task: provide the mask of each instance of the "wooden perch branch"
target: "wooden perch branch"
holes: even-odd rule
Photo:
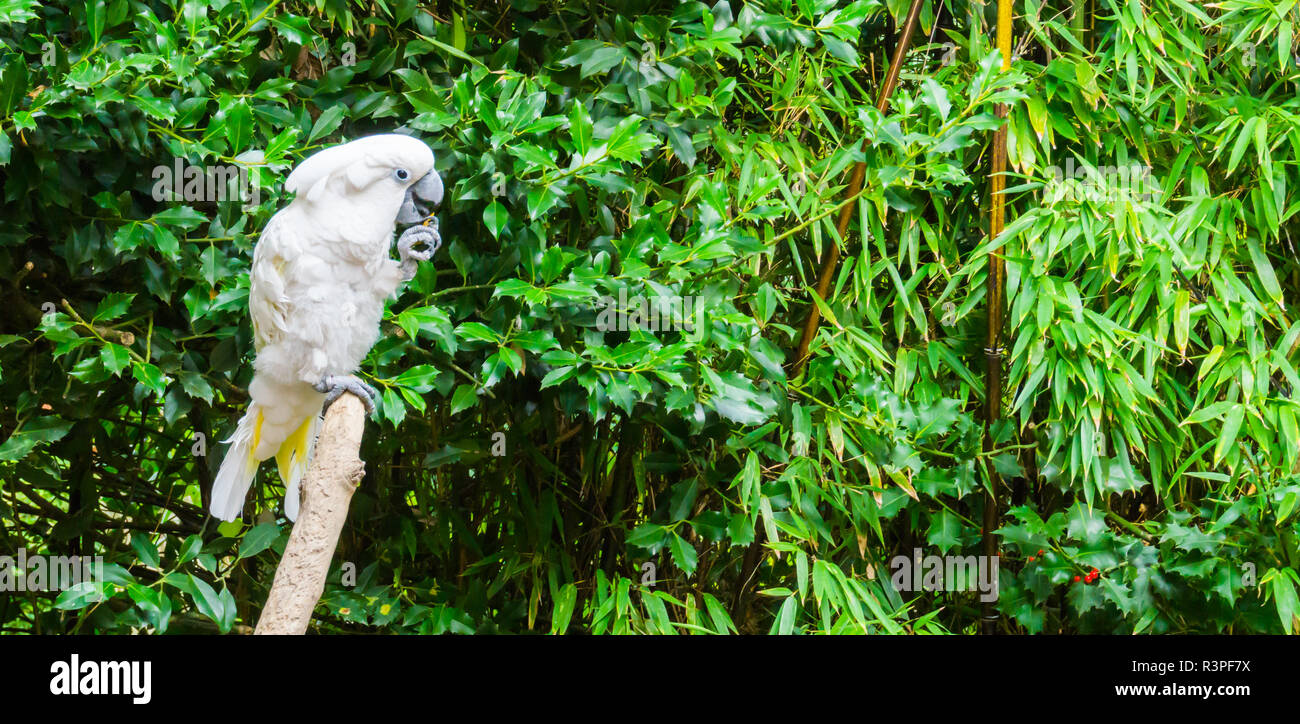
[[[310,465],[301,485],[302,502],[299,515],[277,570],[269,596],[254,633],[300,635],[306,632],[313,611],[323,592],[326,577],[352,497],[364,474],[364,463],[358,458],[366,416],[362,402],[351,393],[345,393],[327,409]]]

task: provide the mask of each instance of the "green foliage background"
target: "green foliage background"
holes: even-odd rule
[[[449,192],[440,216],[446,247],[394,301],[363,373],[383,394],[361,456],[368,462],[314,626],[325,632],[974,632],[979,615],[975,592],[898,592],[888,581],[894,555],[975,553],[989,467],[1005,477],[999,626],[1018,632],[1295,632],[1297,625],[1297,360],[1295,213],[1300,206],[1300,105],[1293,33],[1297,0],[1017,2],[1014,70],[1001,74],[991,40],[995,2],[927,2],[889,114],[872,108],[907,0],[699,2],[116,0],[0,0],[0,274],[4,324],[0,341],[0,552],[105,555],[108,580],[59,592],[0,594],[2,631],[241,631],[255,623],[288,531],[272,466],[265,465],[244,524],[217,526],[204,513],[211,478],[246,397],[252,339],[245,311],[251,250],[294,163],[320,147],[400,126],[431,144]],[[996,248],[1008,257],[1007,419],[981,454],[985,260]],[[260,204],[154,202],[154,166],[244,164],[260,188]],[[695,296],[703,308],[697,331],[599,331],[600,300]],[[1008,230],[987,240],[987,180],[995,103],[1010,103]],[[1052,168],[1124,166],[1149,166],[1151,186],[1053,178]],[[868,179],[846,240],[833,227],[847,169],[865,156]],[[791,379],[798,330],[814,302],[825,316],[806,369]],[[818,260],[833,243],[847,250],[828,300],[813,299]]]

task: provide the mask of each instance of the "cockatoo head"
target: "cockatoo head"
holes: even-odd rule
[[[374,222],[391,230],[395,223],[416,223],[428,218],[429,209],[423,202],[438,206],[443,198],[443,183],[434,168],[434,154],[423,141],[400,134],[382,134],[365,137],[319,151],[300,163],[286,180],[285,190],[299,194],[294,203],[325,204],[354,218],[373,217]]]

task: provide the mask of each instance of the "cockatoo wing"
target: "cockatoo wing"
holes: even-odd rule
[[[288,266],[285,244],[282,238],[283,225],[277,215],[268,225],[255,247],[251,273],[255,283],[250,286],[249,309],[254,335],[255,348],[260,349],[283,338],[289,330],[287,314],[291,301],[287,296],[284,276]]]

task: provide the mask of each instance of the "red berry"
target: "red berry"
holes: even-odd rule
[[[1031,556],[1027,557],[1029,562],[1033,562],[1037,559],[1034,558],[1036,557],[1031,555]]]
[[[1079,575],[1075,575],[1073,578],[1074,582],[1078,582],[1081,580]]]
[[[1041,549],[1038,550],[1038,555],[1041,556],[1044,554],[1044,551]]]

